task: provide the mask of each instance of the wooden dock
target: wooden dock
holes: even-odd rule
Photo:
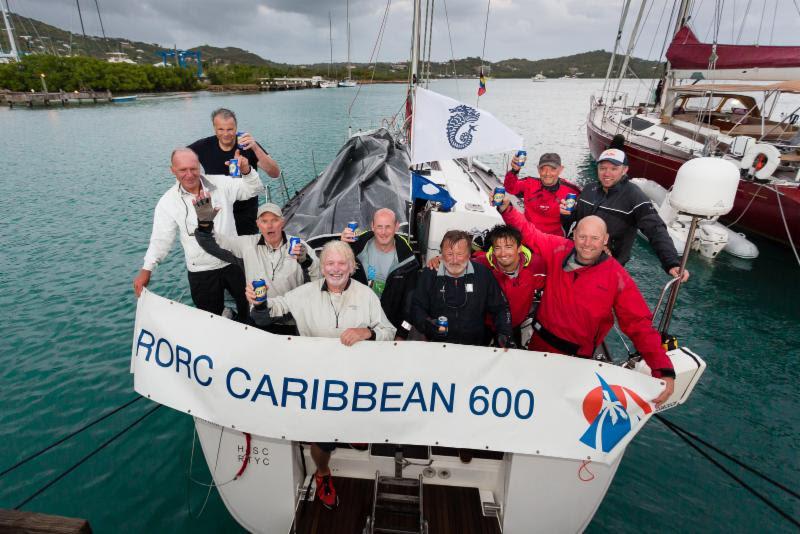
[[[91,534],[92,530],[87,520],[67,517],[13,510],[0,509],[0,534],[10,533],[45,534]]]
[[[30,107],[39,106],[62,105],[107,102],[111,102],[112,96],[110,91],[92,91],[56,92],[22,92],[0,91],[0,104],[6,103],[11,109],[15,106],[25,106]]]

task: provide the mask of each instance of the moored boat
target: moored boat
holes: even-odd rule
[[[644,177],[668,188],[672,186],[677,171],[684,162],[700,156],[715,155],[729,159],[739,166],[742,174],[734,209],[720,220],[794,248],[800,246],[800,132],[796,112],[775,120],[770,115],[782,94],[800,94],[800,82],[795,81],[800,74],[800,47],[780,46],[712,45],[699,42],[687,24],[687,2],[683,1],[673,40],[667,51],[668,69],[650,104],[625,103],[626,95],[610,89],[598,98],[592,98],[587,123],[587,137],[592,156],[596,157],[616,139],[629,157],[630,175]],[[697,84],[697,80],[731,79],[749,82],[733,84]],[[753,84],[750,80],[784,80],[768,85]],[[758,104],[752,93],[763,95],[762,105]],[[692,83],[680,85],[681,78]],[[626,69],[629,50],[622,71]]]

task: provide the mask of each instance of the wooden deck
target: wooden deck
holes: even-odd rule
[[[0,509],[0,533],[53,534],[91,534],[92,530],[88,522],[84,519],[73,518],[14,510]]]
[[[333,510],[328,510],[317,501],[302,503],[298,509],[297,526],[297,534],[360,534],[371,511],[374,480],[336,477],[334,482],[340,502],[339,507]],[[423,487],[423,511],[431,534],[502,534],[497,519],[482,516],[478,489],[472,488],[464,488],[430,484]],[[407,528],[413,527],[414,518],[409,518],[409,523],[401,525]]]
[[[106,102],[111,102],[112,96],[111,91],[82,91],[66,92],[62,91],[56,92],[20,92],[0,91],[0,103],[4,103],[12,108],[15,106],[25,106],[29,107],[40,106],[61,105]]]

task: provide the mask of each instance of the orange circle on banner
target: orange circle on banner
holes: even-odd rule
[[[598,386],[591,390],[584,399],[582,407],[584,416],[589,423],[593,422],[601,410],[603,398],[602,391],[602,387]],[[644,401],[638,394],[628,388],[617,385],[611,385],[610,387],[623,407],[627,409],[627,400],[629,396],[646,414],[652,411],[648,402]]]

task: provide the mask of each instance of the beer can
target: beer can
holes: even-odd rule
[[[260,279],[252,282],[253,287],[255,292],[255,299],[256,303],[261,304],[267,302],[267,287],[266,283],[264,279]]]
[[[527,151],[523,150],[518,150],[517,154],[516,152],[517,163],[521,168],[525,165],[527,158]]]
[[[577,194],[569,193],[565,199],[565,207],[566,211],[572,213],[577,203]]]
[[[246,132],[239,131],[236,135],[237,135],[237,146],[239,149],[240,150],[244,150],[246,149],[244,145],[240,144],[238,144],[238,139],[246,133]]]
[[[351,229],[353,231],[354,235],[354,239],[357,239],[357,236],[355,236],[355,233],[359,225],[357,221],[350,221],[347,225],[347,227]]]
[[[444,316],[439,316],[436,322],[437,326],[437,328],[444,328],[444,332],[446,333],[448,329],[448,318]]]
[[[493,206],[498,207],[502,205],[504,198],[506,194],[506,191],[504,187],[495,187],[493,194],[493,200],[492,202]]]
[[[225,162],[228,164],[229,176],[234,177],[240,177],[241,175],[239,166],[238,159],[232,159]]]
[[[288,245],[289,255],[293,255],[292,250],[293,250],[295,245],[299,244],[301,240],[299,237],[290,236],[289,239]]]

